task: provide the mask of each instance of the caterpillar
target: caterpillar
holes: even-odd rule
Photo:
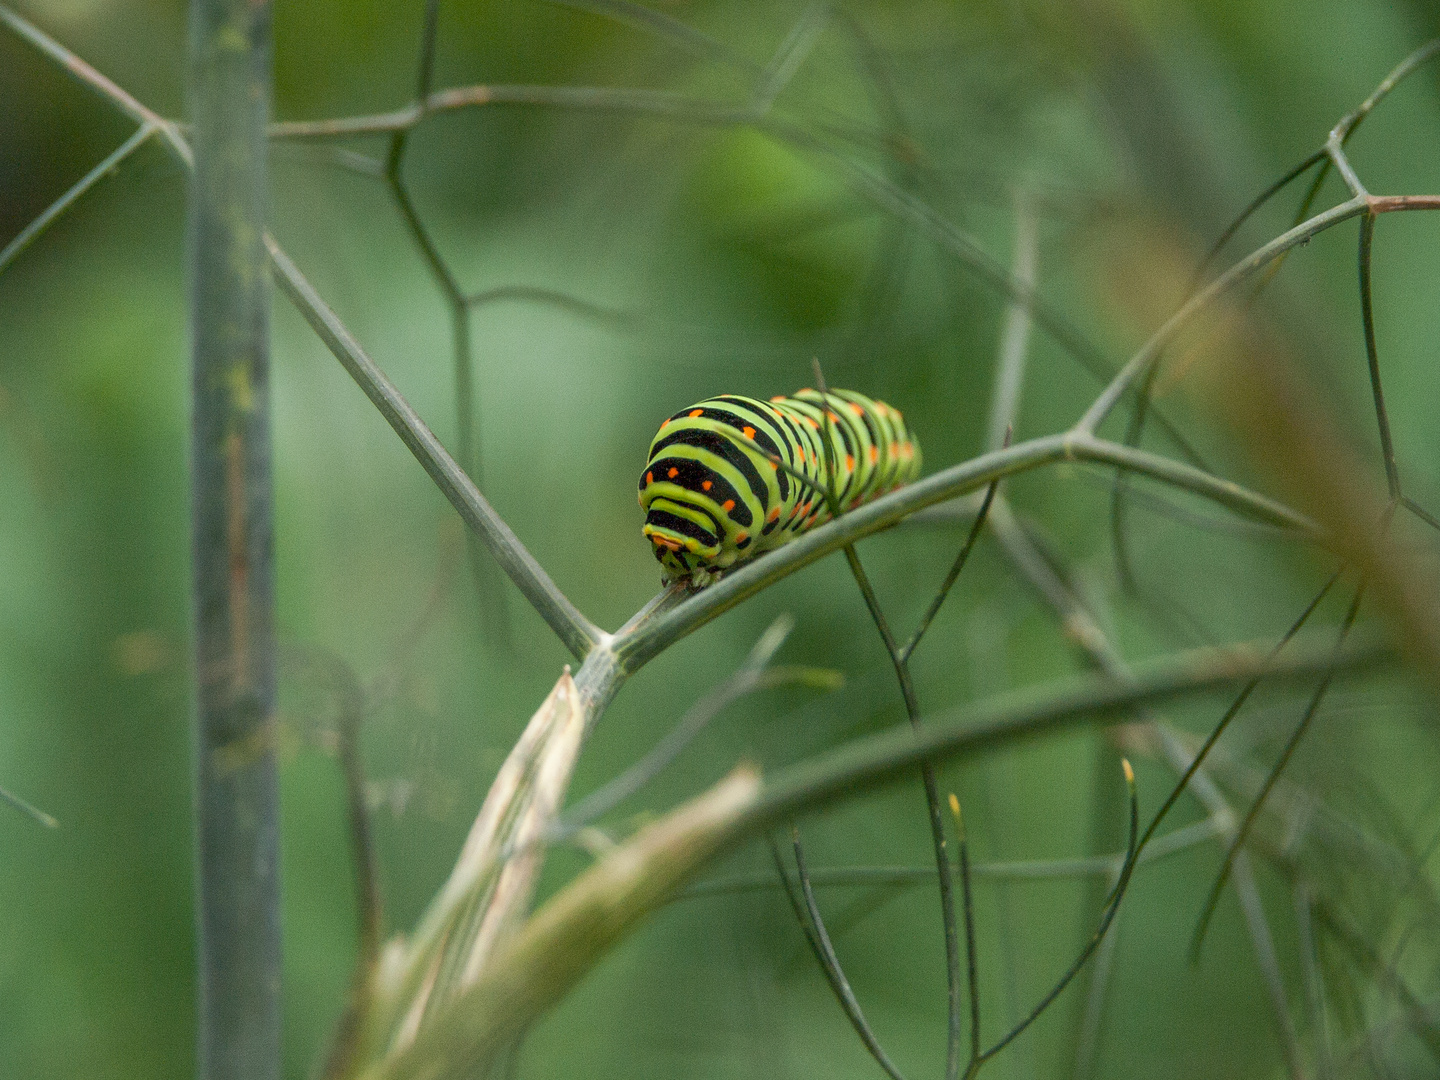
[[[697,587],[711,583],[723,570],[779,547],[831,517],[824,492],[833,488],[839,508],[849,509],[917,478],[921,463],[920,450],[898,409],[851,391],[830,390],[827,396],[807,387],[793,395],[772,397],[768,402],[737,395],[720,395],[703,401],[664,420],[652,442],[639,485],[639,503],[647,514],[642,534],[651,542],[666,583],[687,578]],[[774,455],[812,483],[801,483],[765,454]],[[828,456],[824,445],[827,431],[832,445]]]

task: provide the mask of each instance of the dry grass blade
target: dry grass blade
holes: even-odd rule
[[[445,1006],[416,1041],[363,1074],[366,1080],[457,1080],[486,1075],[509,1044],[540,1015],[564,996],[638,921],[661,904],[732,839],[734,826],[755,803],[761,789],[758,774],[743,766],[707,792],[640,831],[628,842],[614,849],[542,907],[494,957],[478,980]]]
[[[409,942],[400,961],[398,978],[386,978],[370,1027],[370,1046],[402,1049],[414,1042],[434,1013],[480,978],[490,958],[525,917],[545,853],[538,841],[559,813],[583,738],[585,713],[568,668],[530,721],[498,773],[449,878]]]

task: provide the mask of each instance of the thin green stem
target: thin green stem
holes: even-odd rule
[[[794,619],[782,613],[763,634],[739,670],[692,705],[669,732],[655,743],[641,759],[614,779],[573,805],[547,829],[542,839],[551,844],[564,842],[646,786],[669,765],[717,717],[732,703],[758,690],[807,680],[814,673],[812,669],[770,667],[774,656],[794,627]]]
[[[1003,448],[1011,439],[1018,415],[1024,380],[1032,320],[1029,306],[1018,295],[1009,302],[997,357],[985,448],[992,451]],[[1015,234],[1011,276],[1018,286],[1033,293],[1036,287],[1039,240],[1038,218],[1028,196],[1021,192],[1015,196]]]
[[[159,130],[155,124],[147,120],[122,144],[78,181],[25,227],[0,252],[0,273],[63,213],[102,179],[111,173],[127,158]]]
[[[678,19],[629,0],[547,0],[555,5],[598,15],[633,27],[654,35],[697,57],[729,65],[747,73],[758,75],[762,70],[760,65],[719,40],[693,28]]]
[[[1325,229],[1365,211],[1368,195],[1343,153],[1343,146],[1368,114],[1405,78],[1423,63],[1440,54],[1440,37],[1419,47],[1393,69],[1365,101],[1338,122],[1321,151],[1307,159],[1253,204],[1253,209],[1310,166],[1321,156],[1325,158],[1300,209],[1303,217],[1317,196],[1331,166],[1341,170],[1352,198],[1308,220],[1300,221],[1290,230],[1250,254],[1185,303],[1131,359],[1077,424],[1077,429],[1093,433],[1138,376],[1158,359],[1163,348],[1192,317],[1219,297],[1224,291]],[[1250,208],[1230,229],[1231,233],[1250,214]]]
[[[1311,168],[1326,159],[1326,151],[1322,148],[1313,153],[1273,183],[1252,200],[1226,228],[1212,245],[1196,270],[1197,277],[1201,277],[1243,225],[1270,200]],[[1314,197],[1317,192],[1311,192],[1310,199]],[[1307,215],[1302,213],[1301,220]]]
[[[1327,671],[1321,678],[1290,737],[1236,830],[1213,882],[1192,937],[1190,952],[1192,963],[1197,959],[1213,915],[1237,855],[1242,849],[1268,797],[1310,726],[1333,681],[1333,676]],[[1364,583],[1358,586],[1341,626],[1335,648],[1339,652],[1356,620],[1365,590]]]
[[[1421,45],[1389,72],[1368,98],[1338,123],[1332,133],[1344,142],[1349,138],[1374,108],[1395,89],[1397,85],[1425,63],[1440,54],[1440,38],[1435,38]]]
[[[188,168],[195,166],[192,150],[176,125],[150,109],[78,56],[6,6],[0,4],[0,22],[28,43],[54,61],[80,83],[99,95],[122,113],[141,125],[150,124],[163,133],[171,151]]]
[[[55,817],[41,810],[21,797],[6,789],[0,788],[0,801],[14,810],[28,817],[47,828],[59,828],[59,822]]]
[[[1357,196],[1308,219],[1253,251],[1188,299],[1151,337],[1124,366],[1075,425],[1076,433],[1093,434],[1130,388],[1160,356],[1163,350],[1183,328],[1228,291],[1284,254],[1334,225],[1366,212],[1367,204],[1364,198]]]
[[[472,530],[478,534],[500,566],[575,657],[581,659],[608,636],[575,608],[438,440],[285,253],[268,235],[266,240],[277,282],[321,339],[360,386]]]
[[[1140,841],[1140,851],[1144,851],[1164,818],[1187,789],[1216,744],[1264,678],[1260,675],[1246,683],[1184,770],[1180,778],[1155,814]],[[1270,656],[1276,658],[1308,621],[1343,573],[1343,569],[1335,571],[1315,596],[1273,647]]]
[[[757,79],[751,96],[750,107],[760,114],[769,109],[803,64],[831,19],[830,5],[822,0],[815,0],[804,10]]]
[[[1072,859],[971,862],[970,871],[973,880],[1009,885],[1029,881],[1070,880],[1089,877],[1115,878],[1125,858],[1123,852]],[[934,883],[937,873],[935,866],[859,866],[818,868],[811,871],[812,884],[817,888],[870,888]],[[1153,840],[1145,850],[1137,853],[1137,865],[1168,857],[1214,839],[1219,834],[1213,820],[1207,818],[1175,830]],[[698,882],[677,896],[677,900],[772,890],[777,885],[772,875],[747,874]]]
[[[924,761],[920,769],[937,869],[947,976],[947,1028],[946,1079],[951,1080],[958,1076],[961,1033],[959,929],[956,923],[953,872],[949,858],[938,784],[933,765]],[[844,548],[846,559],[894,668],[912,729],[920,729],[920,711],[909,669],[853,545],[848,543]],[[826,497],[833,520],[840,518],[840,496],[836,489],[836,449],[828,387],[817,357],[812,364],[822,402],[823,436],[826,470]],[[967,882],[965,900],[968,911],[970,901]]]
[[[998,489],[998,479],[988,485],[979,511],[940,589],[904,647],[900,651],[900,659],[906,663],[933,621],[965,565],[986,523]]]
[[[818,906],[808,874],[798,829],[792,829],[792,841],[802,897],[796,896],[777,846],[772,839],[768,838],[777,873],[800,925],[815,956],[843,1009],[866,1049],[892,1080],[904,1080],[903,1076],[880,1044],[868,1022],[841,966]]]
[[[1089,436],[1069,433],[1031,440],[957,464],[868,502],[743,566],[634,631],[615,635],[614,648],[626,670],[634,671],[675,641],[737,604],[811,562],[891,526],[920,509],[981,488],[1000,478],[1068,460],[1118,466],[1207,498],[1240,513],[1311,538],[1320,539],[1319,528],[1303,516],[1267,498],[1172,459]]]
[[[970,1020],[970,1054],[966,1073],[972,1075],[981,1058],[981,1025],[978,967],[978,957],[968,841],[959,802],[953,792],[950,796],[950,805],[956,822],[957,842],[957,855],[962,886],[963,906],[963,918],[965,932],[966,965]]]
[[[1431,528],[1440,531],[1440,519],[1425,509],[1412,498],[1402,495],[1399,502],[1411,513]]]
[[[1375,213],[1366,213],[1360,218],[1358,263],[1360,298],[1363,333],[1374,408],[1380,438],[1383,464],[1390,499],[1395,502],[1402,497],[1401,485],[1392,434],[1385,401],[1380,370],[1372,301],[1371,267],[1373,239],[1376,217]]]
[[[1192,293],[1200,286],[1209,267],[1232,238],[1247,221],[1272,198],[1314,165],[1323,161],[1328,169],[1328,158],[1323,147],[1274,182],[1249,203],[1215,241],[1198,266],[1190,289]],[[1125,514],[1129,485],[1125,475],[1117,473],[1112,487],[1111,520],[1113,554],[1118,576],[1123,589],[1132,596],[1142,596],[1140,586],[1130,561],[1125,526]],[[1136,405],[1123,441],[1128,446],[1138,446],[1148,415],[1151,399],[1151,390],[1161,367],[1158,355],[1155,362],[1149,365],[1136,395]],[[1325,171],[1322,167],[1320,177],[1313,185],[1294,224],[1300,223],[1307,216],[1310,203],[1316,195]],[[1271,264],[1272,270],[1278,267],[1278,262]]]
[[[1124,762],[1129,800],[1129,821],[1127,853],[1097,929],[1070,967],[1024,1019],[987,1050],[976,1057],[966,1075],[966,1080],[973,1078],[984,1063],[990,1060],[1022,1034],[1061,994],[1094,954],[1113,922],[1126,891],[1136,864],[1138,827],[1138,797],[1133,774],[1128,762]]]
[[[392,132],[384,173],[385,182],[417,249],[445,301],[450,319],[456,420],[456,458],[478,488],[484,483],[478,437],[469,308],[464,290],[430,234],[415,205],[403,175],[410,126]],[[466,547],[473,576],[481,594],[483,622],[491,637],[503,646],[509,643],[506,596],[484,555],[483,546],[474,533],[468,534]],[[438,0],[426,0],[417,72],[417,123],[427,115],[427,103],[432,91],[438,32]]]
[[[303,659],[318,669],[335,695],[336,725],[336,754],[344,782],[356,900],[357,948],[345,1009],[334,1026],[320,1074],[325,1080],[337,1080],[349,1074],[354,1064],[362,1021],[383,936],[382,904],[372,836],[360,735],[370,706],[366,692],[351,667],[336,655],[317,650],[306,650]]]
[[[1280,688],[1302,682],[1329,669],[1358,673],[1394,661],[1394,651],[1373,641],[1359,646],[1352,643],[1337,655],[1333,646],[1298,646],[1274,661],[1258,646],[1192,649],[1134,666],[1126,680],[1092,672],[1047,687],[1008,694],[932,716],[918,733],[906,727],[853,741],[833,751],[775,774],[738,824],[748,834],[788,821],[799,814],[906,777],[923,761],[960,760],[1083,725],[1115,721],[1140,709],[1191,694],[1220,689],[1262,675]]]

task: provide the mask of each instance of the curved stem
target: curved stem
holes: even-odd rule
[[[1362,215],[1360,222],[1358,261],[1359,283],[1363,333],[1374,408],[1380,438],[1383,464],[1389,497],[1394,502],[1402,497],[1401,484],[1380,371],[1372,298],[1373,293],[1371,272],[1373,239],[1376,217],[1373,211]]]
[[[862,1043],[892,1080],[905,1080],[884,1050],[867,1021],[838,959],[815,898],[797,829],[793,831],[793,844],[802,896],[797,896],[776,844],[772,837],[767,837],[776,872],[800,927],[821,969]]]
[[[1128,389],[1158,358],[1162,350],[1182,329],[1226,292],[1293,248],[1306,242],[1324,230],[1367,211],[1366,198],[1356,196],[1299,224],[1251,253],[1194,295],[1161,326],[1121,370],[1076,424],[1075,431],[1092,434],[1115,407]]]
[[[1083,434],[1067,433],[1031,440],[954,465],[863,505],[740,568],[641,627],[615,635],[613,646],[626,670],[633,672],[675,641],[778,580],[820,558],[890,526],[922,508],[973,491],[1006,476],[1065,461],[1080,461],[1122,467],[1209,499],[1245,515],[1319,540],[1320,528],[1304,516],[1264,496],[1172,459]]]

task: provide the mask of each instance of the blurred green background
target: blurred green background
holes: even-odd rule
[[[768,396],[806,385],[815,355],[831,380],[901,407],[935,470],[980,451],[1004,302],[931,241],[854,193],[834,166],[744,127],[499,105],[437,117],[414,133],[407,170],[418,207],[467,290],[542,286],[603,311],[502,299],[472,315],[484,491],[558,583],[601,626],[618,627],[658,586],[633,491],[645,448],[661,417],[714,392]],[[184,175],[152,145],[127,162],[0,277],[0,782],[61,818],[59,831],[0,815],[0,1076],[181,1077],[191,1072],[194,1035],[188,720]],[[1320,144],[1331,125],[1440,24],[1430,0],[915,2],[840,4],[776,104],[777,113],[922,196],[1008,262],[1018,189],[1039,207],[1041,288],[1118,363],[1154,326],[1135,317],[1157,252],[1189,263],[1253,195]],[[388,690],[365,732],[389,930],[407,929],[443,879],[497,765],[567,657],[510,586],[505,641],[480,607],[454,515],[409,454],[281,297],[273,317],[280,630],[289,656],[324,649]],[[809,956],[782,897],[767,890],[675,902],[623,946],[529,1036],[519,1077],[876,1077]],[[778,613],[799,621],[779,659],[842,670],[841,692],[775,691],[733,705],[658,781],[608,819],[617,832],[699,790],[744,757],[771,768],[904,718],[892,672],[842,561],[828,559],[681,642],[627,685],[582,758],[574,792],[589,792],[642,754],[703,691],[726,677]],[[1224,898],[1201,963],[1187,964],[1185,944],[1220,856],[1212,842],[1140,870],[1125,907],[1091,1076],[1268,1077],[1287,1074],[1270,1000],[1233,891]],[[1292,839],[1315,879],[1434,1008],[1435,923],[1425,845],[1438,820],[1433,712],[1403,682],[1338,688],[1288,774],[1298,790],[1367,845],[1398,853],[1397,871],[1304,836]],[[1130,656],[1210,640],[1276,636],[1329,572],[1295,548],[1134,510],[1133,557],[1164,618],[1121,595],[1111,554],[1106,476],[1056,468],[1008,485]],[[455,435],[448,314],[383,185],[319,147],[274,147],[275,234],[443,439]],[[737,104],[807,7],[663,0],[659,9],[724,43],[720,59],[599,14],[530,1],[441,5],[437,82],[641,86]],[[307,1076],[342,1002],[355,936],[342,790],[311,672],[288,664],[283,771],[287,1075]],[[964,804],[977,860],[1045,859],[1114,850],[1123,839],[1119,768],[1099,737],[1075,734],[943,773]],[[276,118],[301,119],[388,110],[410,100],[423,5],[369,0],[276,2]],[[839,951],[874,1028],[909,1076],[937,1076],[944,1046],[943,948],[933,890],[826,890]],[[1077,669],[1082,663],[1050,612],[984,542],[915,662],[927,712]],[[129,125],[10,34],[0,34],[0,243],[8,239],[129,133]],[[1439,220],[1414,213],[1380,221],[1374,270],[1381,355],[1407,491],[1440,507],[1440,433],[1434,423]],[[1088,933],[1093,890],[1074,880],[976,888],[987,1042],[1045,991]],[[1348,224],[1291,258],[1266,307],[1377,462]],[[182,114],[184,5],[174,0],[36,0],[17,8],[161,113]],[[1332,1075],[1435,1076],[1374,974],[1322,939]],[[1353,157],[1374,192],[1433,192],[1440,183],[1440,67],[1431,64],[1366,121]],[[918,783],[848,804],[804,825],[811,866],[925,865],[930,847]],[[900,528],[861,547],[891,621],[908,631],[952,559],[963,525]],[[1052,340],[1036,333],[1017,438],[1070,424],[1098,387]],[[1082,985],[985,1072],[998,1076],[1072,1076]],[[1258,874],[1308,1071],[1317,1045],[1288,882],[1263,866]],[[1260,776],[1299,714],[1295,699],[1261,700],[1228,742],[1236,776]],[[1176,394],[1164,403],[1224,472],[1247,476],[1241,456]],[[1298,192],[1243,230],[1237,254],[1287,226]],[[1155,808],[1172,780],[1161,765],[1140,761],[1142,807]],[[1225,707],[1217,697],[1174,712],[1181,727],[1204,732]],[[546,871],[549,890],[585,862],[561,850]],[[754,847],[718,871],[764,870],[768,857]],[[1185,799],[1170,824],[1199,820]]]

